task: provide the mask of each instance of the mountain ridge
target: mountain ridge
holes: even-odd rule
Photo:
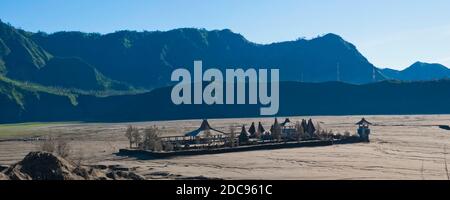
[[[100,71],[109,77],[135,85],[154,88],[170,85],[170,74],[175,68],[183,67],[192,70],[193,60],[203,60],[204,66],[211,66],[222,70],[231,67],[247,68],[251,67],[258,68],[271,68],[276,67],[280,68],[282,81],[294,81],[317,82],[338,80],[336,69],[337,65],[341,64],[340,80],[352,83],[366,83],[385,79],[382,76],[368,60],[357,51],[356,47],[334,34],[328,34],[321,37],[309,40],[304,39],[268,44],[257,44],[249,41],[239,34],[231,32],[229,29],[208,31],[204,29],[181,28],[163,32],[159,31],[145,32],[129,31],[120,31],[103,35],[99,34],[89,34],[77,32],[59,32],[51,34],[34,34],[32,38],[53,54],[60,56],[76,55],[97,67]],[[70,44],[70,48],[60,44],[64,42]],[[377,79],[373,79],[373,68]]]
[[[395,70],[387,68],[380,70],[388,79],[395,79],[405,81],[423,81],[450,78],[450,69],[445,66],[441,64],[435,63],[429,63],[417,61],[410,66],[402,70]]]
[[[0,33],[4,31],[5,27],[11,29],[10,34],[19,34],[21,39],[28,43],[24,47],[37,47],[26,51],[31,53],[28,57],[35,68],[41,68],[52,56],[74,58],[79,58],[94,68],[101,74],[110,79],[148,89],[162,87],[170,85],[168,78],[172,70],[179,67],[192,68],[192,60],[203,59],[205,64],[224,69],[231,66],[256,67],[276,66],[287,72],[280,78],[284,81],[300,81],[309,82],[340,81],[359,84],[379,81],[387,79],[395,79],[412,81],[417,80],[429,80],[448,77],[446,73],[442,75],[419,76],[405,77],[398,74],[407,73],[399,70],[379,69],[373,65],[358,51],[356,46],[336,34],[330,33],[310,39],[299,39],[291,41],[274,42],[269,44],[258,44],[247,40],[244,36],[229,29],[215,30],[210,30],[194,28],[181,28],[165,31],[135,31],[123,30],[105,34],[74,31],[62,31],[49,34],[42,32],[34,33],[15,28],[0,21]],[[4,38],[0,37],[0,73],[8,72],[4,57],[10,54],[11,50],[5,43]],[[14,73],[21,77],[25,73],[24,69],[10,72],[10,77],[22,80],[36,81],[29,77],[19,78]],[[33,77],[37,75],[27,75]]]

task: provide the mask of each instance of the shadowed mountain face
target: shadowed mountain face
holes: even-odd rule
[[[259,117],[261,105],[187,105],[175,106],[170,99],[171,87],[160,88],[144,94],[99,97],[88,95],[81,95],[73,96],[43,91],[35,91],[0,80],[0,91],[4,91],[0,98],[0,104],[5,106],[0,113],[0,122],[59,121],[121,122],[132,121],[171,120],[187,119],[220,118]],[[450,114],[450,108],[447,104],[450,100],[450,80],[419,82],[383,82],[361,85],[355,85],[338,82],[314,83],[280,82],[280,110],[277,116],[341,115],[401,114]]]
[[[389,69],[382,69],[381,71],[387,78],[392,79],[408,81],[417,81],[436,80],[441,79],[450,78],[450,69],[440,64],[434,64],[419,62],[417,62],[412,65],[404,70],[400,71]]]

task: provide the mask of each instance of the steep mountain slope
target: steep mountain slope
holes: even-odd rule
[[[39,75],[30,81],[36,82],[44,85],[51,86],[56,86],[66,88],[75,88],[85,90],[107,90],[111,89],[118,90],[128,90],[132,88],[126,84],[116,81],[110,79],[105,76],[92,66],[82,60],[78,58],[64,58],[56,57],[47,62],[49,63],[39,71]]]
[[[408,81],[416,81],[435,80],[439,79],[450,78],[450,69],[440,64],[434,64],[419,62],[417,62],[412,65],[404,70],[400,71],[389,69],[383,69],[382,72],[385,76],[391,79],[403,80]]]
[[[52,57],[51,55],[38,45],[27,37],[28,33],[21,30],[16,29],[11,26],[0,21],[0,59],[3,66],[3,74],[7,73],[10,77],[17,78],[28,79],[32,78],[33,74],[41,68],[45,66],[46,64]]]
[[[47,52],[47,51],[28,37],[32,34],[13,27],[0,21],[0,74],[18,80],[23,81],[34,82],[49,86],[53,86],[89,90],[124,89],[129,89],[128,85],[109,79],[100,73],[92,66],[78,58],[64,57],[56,57]]]

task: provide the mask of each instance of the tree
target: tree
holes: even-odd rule
[[[138,128],[133,128],[131,135],[132,135],[132,143],[134,143],[136,147],[137,148],[138,148],[141,141],[141,137],[142,139],[140,132]]]
[[[317,136],[319,133],[320,135],[320,126],[316,128],[313,123],[312,119],[309,119],[307,124],[307,128],[306,131],[310,137],[314,137],[315,132]]]
[[[159,136],[158,129],[154,126],[155,127],[146,128],[144,131],[144,136],[143,141],[141,147],[142,148],[146,150],[156,151],[160,151],[163,150],[163,144]]]
[[[316,125],[316,130],[315,128],[316,133],[321,133],[325,131],[321,129],[323,128],[319,125],[321,124],[317,122]]]
[[[231,146],[229,147],[235,147],[237,145],[236,142],[236,135],[235,128],[232,126],[230,126],[230,133],[227,139],[227,143]]]
[[[300,141],[304,135],[304,130],[302,124],[299,122],[297,122],[296,125],[296,136],[298,141]]]
[[[304,119],[302,119],[301,124],[302,127],[304,132],[304,137],[309,138],[311,138],[311,136],[308,131],[308,124],[306,120]]]
[[[282,135],[281,125],[279,124],[277,119],[275,119],[275,121],[273,125],[272,131],[271,135],[272,134],[273,139],[274,139],[279,142],[280,140],[281,142],[281,133]]]
[[[130,149],[132,148],[133,140],[132,134],[134,129],[134,127],[130,125],[129,125],[126,130],[125,135],[129,141]]]
[[[258,128],[256,132],[256,138],[262,138],[265,132],[265,131],[264,127],[263,127],[261,122],[258,123]]]
[[[252,122],[251,126],[248,131],[248,132],[250,135],[250,137],[255,138],[257,137],[257,133],[256,135],[257,131],[255,125],[255,124],[256,123]]]
[[[248,133],[246,130],[245,125],[244,124],[242,127],[242,130],[239,137],[239,143],[241,144],[245,144],[249,142],[249,138]]]

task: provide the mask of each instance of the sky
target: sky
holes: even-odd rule
[[[76,31],[106,33],[122,30],[145,30],[152,31],[188,27],[212,29],[228,29],[241,34],[249,40],[253,42],[264,44],[283,41],[294,40],[301,37],[312,38],[329,33],[334,33],[339,35],[356,46],[361,53],[374,65],[381,68],[403,69],[418,61],[443,64],[450,68],[450,0],[378,0],[374,1],[348,0],[38,0],[0,0],[0,19],[17,27],[30,31],[43,31],[51,33],[58,31]]]

